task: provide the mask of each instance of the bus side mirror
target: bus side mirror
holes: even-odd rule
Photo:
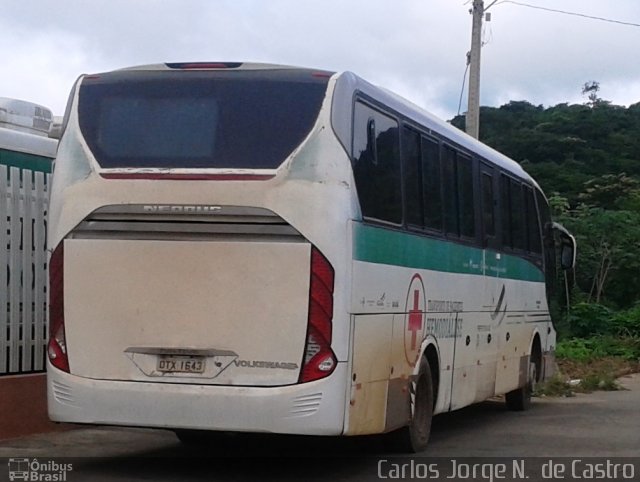
[[[576,257],[577,245],[574,237],[568,230],[558,223],[553,223],[553,229],[559,244],[560,263],[563,270],[569,270],[574,268],[576,263]]]

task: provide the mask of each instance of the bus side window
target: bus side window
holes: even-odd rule
[[[441,231],[443,222],[441,188],[442,183],[440,165],[440,148],[438,142],[422,136],[422,162],[424,205],[424,223],[426,227],[434,230]]]
[[[523,185],[518,181],[511,179],[509,180],[510,187],[511,211],[511,228],[512,232],[513,248],[523,250],[527,250],[526,213],[523,195]]]
[[[473,175],[471,158],[465,155],[458,153],[456,157],[457,171],[458,197],[459,221],[460,235],[464,237],[471,238],[475,238],[475,213],[474,202]]]
[[[525,187],[525,197],[527,212],[528,241],[529,251],[536,254],[541,254],[542,252],[540,222],[535,202],[533,191],[530,187]]]
[[[444,199],[444,212],[445,230],[447,234],[457,236],[459,235],[458,216],[458,206],[456,166],[456,153],[450,146],[444,146],[442,152],[442,168]]]
[[[475,238],[475,217],[473,175],[473,165],[470,157],[459,152],[448,146],[443,146],[442,168],[444,199],[445,231],[450,235]]]
[[[513,246],[511,232],[511,207],[509,185],[509,179],[506,175],[502,174],[500,176],[500,193],[501,197],[500,201],[501,217],[501,224],[502,244],[503,248],[512,248]]]
[[[483,243],[484,247],[489,246],[491,239],[495,238],[496,233],[495,226],[495,212],[494,208],[495,204],[494,200],[493,179],[490,167],[483,164],[481,164],[481,179],[482,215],[483,237],[484,235]]]
[[[367,120],[367,141],[366,146],[368,158],[373,165],[378,165],[377,153],[376,132],[375,119],[372,117]]]
[[[361,102],[356,102],[354,116],[352,161],[355,181],[363,217],[400,224],[402,220],[401,172],[399,149],[399,131],[397,121],[391,117],[384,114]]]
[[[406,210],[405,215],[405,219],[408,225],[421,228],[424,226],[423,203],[423,176],[421,158],[421,150],[420,137],[419,133],[414,130],[407,127],[403,127],[402,134],[402,154],[404,169],[403,173],[404,177],[404,184],[405,204]]]

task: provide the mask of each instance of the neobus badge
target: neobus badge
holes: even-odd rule
[[[143,211],[157,213],[192,214],[196,213],[201,214],[214,213],[222,210],[222,206],[211,206],[189,205],[143,205]]]

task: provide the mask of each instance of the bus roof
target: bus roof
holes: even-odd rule
[[[192,70],[252,70],[256,71],[265,70],[289,70],[308,71],[316,75],[333,76],[336,81],[336,91],[341,98],[339,103],[334,102],[334,110],[337,106],[350,109],[354,92],[361,92],[371,98],[455,144],[498,166],[504,170],[526,181],[539,188],[535,180],[515,161],[473,138],[459,129],[444,121],[408,100],[386,89],[373,85],[350,71],[340,73],[279,64],[244,62],[215,62],[182,62],[153,64],[129,67],[117,71],[159,71]],[[340,118],[336,131],[341,138],[341,132],[345,138],[340,140],[346,146],[350,146],[351,117],[346,115],[331,118],[332,123],[336,124],[336,119]]]
[[[0,97],[0,127],[29,133],[42,136],[48,136],[53,120],[53,116],[51,110],[41,105],[30,102],[14,99]]]
[[[248,62],[168,62],[170,63],[149,64],[118,69],[118,71],[164,71],[187,70],[290,70],[309,71],[331,75],[335,73],[322,70],[279,64]]]

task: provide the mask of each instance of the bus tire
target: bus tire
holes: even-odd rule
[[[434,398],[433,382],[429,362],[425,357],[421,357],[419,371],[417,377],[410,385],[410,407],[411,419],[408,425],[390,434],[393,449],[398,452],[404,452],[415,453],[420,452],[426,449],[429,439],[433,414]]]
[[[509,410],[516,411],[521,411],[528,410],[531,406],[532,393],[534,392],[537,379],[537,364],[530,360],[529,365],[529,369],[526,384],[522,387],[507,393],[505,396],[506,405]]]

